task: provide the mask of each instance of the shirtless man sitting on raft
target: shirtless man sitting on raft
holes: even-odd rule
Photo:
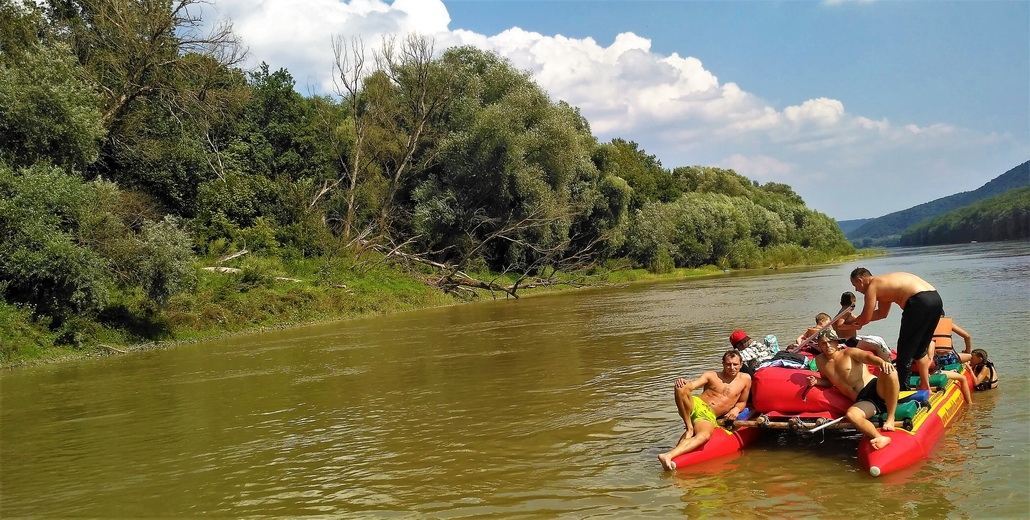
[[[883,430],[888,431],[894,430],[895,413],[899,394],[899,384],[897,374],[892,363],[863,350],[852,348],[842,348],[836,335],[830,328],[820,334],[818,344],[821,353],[815,359],[821,377],[808,376],[808,386],[833,387],[855,403],[846,411],[847,419],[861,432],[869,438],[874,449],[881,449],[890,443],[891,439],[881,434],[869,419],[876,414],[886,412]],[[872,365],[880,368],[881,374],[877,377],[872,375],[865,366]]]
[[[727,420],[734,420],[745,407],[748,399],[751,386],[751,378],[748,374],[740,372],[742,361],[740,353],[734,349],[723,354],[722,360],[723,368],[721,372],[707,371],[694,381],[689,381],[681,377],[675,381],[675,401],[686,430],[673,449],[657,456],[664,469],[673,470],[677,467],[672,459],[682,454],[696,450],[708,442],[717,425],[717,417],[724,415]],[[690,392],[699,388],[704,388],[700,396],[692,396]]]

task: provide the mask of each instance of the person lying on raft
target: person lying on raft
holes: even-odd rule
[[[796,339],[795,343],[788,347],[788,351],[793,352],[798,352],[813,357],[819,354],[814,341],[810,341],[802,348],[808,338],[818,333],[819,330],[827,326],[832,318],[827,313],[818,313],[815,318],[816,327],[808,328],[805,332]]]
[[[807,381],[809,386],[833,387],[850,399],[854,400],[854,404],[846,411],[846,416],[857,429],[869,438],[874,449],[881,449],[890,443],[891,439],[881,434],[869,419],[876,414],[886,412],[883,430],[890,431],[894,430],[894,422],[899,394],[898,375],[893,364],[866,351],[854,348],[841,348],[839,340],[831,328],[820,333],[818,344],[821,354],[816,357],[816,363],[821,377],[809,376]],[[880,374],[877,378],[869,372],[865,365],[872,365],[880,369]]]
[[[744,330],[736,330],[729,336],[729,342],[732,347],[740,353],[742,362],[741,371],[749,375],[753,375],[758,366],[763,362],[772,358],[778,349],[776,349],[762,341],[754,341]]]
[[[751,376],[741,372],[742,359],[740,353],[734,349],[724,353],[722,357],[722,372],[706,371],[694,381],[689,381],[681,377],[675,381],[674,390],[675,401],[686,430],[673,449],[657,456],[664,469],[671,470],[675,469],[674,457],[700,448],[709,440],[717,425],[717,417],[723,415],[729,420],[734,420],[744,408],[749,397],[751,385]],[[700,396],[694,396],[690,393],[697,388],[704,388]]]

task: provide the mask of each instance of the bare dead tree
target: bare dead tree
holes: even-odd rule
[[[384,233],[389,229],[394,197],[405,177],[410,171],[415,154],[428,132],[431,119],[447,102],[451,96],[453,79],[449,70],[434,63],[434,39],[412,33],[399,45],[394,37],[384,38],[382,46],[374,55],[378,68],[385,73],[396,89],[401,101],[398,112],[394,113],[383,105],[373,107],[376,122],[393,135],[403,138],[398,156],[389,158],[383,169],[389,177],[388,189],[380,210],[379,229]]]
[[[557,274],[582,272],[594,266],[598,247],[606,241],[605,237],[595,237],[573,251],[568,248],[580,237],[570,236],[551,244],[534,243],[524,238],[528,231],[550,226],[569,217],[568,213],[548,214],[539,211],[521,218],[500,219],[482,217],[472,218],[465,234],[470,246],[462,251],[456,263],[444,263],[431,260],[432,253],[415,254],[404,252],[401,248],[412,243],[413,239],[391,249],[376,247],[387,258],[396,258],[433,267],[439,272],[425,281],[447,292],[468,298],[476,296],[476,289],[503,294],[507,297],[519,298],[519,291],[545,286],[564,285],[578,287],[598,285],[602,275],[597,275],[592,279],[585,274],[559,279]],[[505,241],[534,252],[533,260],[524,264],[508,264],[491,279],[479,279],[465,272],[468,262],[482,253],[487,246],[496,241]],[[512,273],[519,274],[513,283],[501,283]],[[546,268],[551,269],[544,278],[538,274]],[[496,228],[481,237],[483,228]]]
[[[198,60],[185,60],[185,56],[193,54],[208,57],[222,67],[234,67],[244,60],[247,52],[240,40],[233,32],[232,22],[226,21],[215,24],[209,32],[202,32],[203,23],[200,6],[209,3],[204,0],[180,0],[171,4],[162,2],[123,0],[84,0],[83,4],[90,15],[94,37],[83,51],[87,57],[87,64],[103,72],[100,87],[107,101],[103,118],[109,128],[126,113],[130,104],[136,99],[157,95],[160,91],[176,87],[166,80],[169,74],[180,77],[198,73],[196,66]]]
[[[345,121],[338,120],[325,111],[319,114],[327,137],[339,163],[342,175],[333,181],[325,181],[320,189],[312,198],[308,207],[313,207],[320,199],[340,186],[344,184],[346,210],[343,222],[343,238],[349,240],[355,224],[356,204],[356,192],[361,176],[361,172],[366,171],[371,155],[366,153],[366,140],[369,121],[368,114],[362,98],[362,83],[366,75],[365,66],[366,57],[364,43],[360,37],[352,38],[349,42],[341,36],[336,36],[332,42],[334,54],[334,86],[335,92],[345,106],[350,117]],[[344,140],[346,133],[342,130],[347,124],[353,133],[353,142],[349,148]]]

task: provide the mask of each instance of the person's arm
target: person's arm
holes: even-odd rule
[[[710,378],[715,373],[711,371],[706,371],[696,379],[692,381],[682,378],[677,379],[674,386],[678,389],[683,388],[684,386],[688,387],[691,392],[699,388],[703,388]]]
[[[895,368],[888,358],[886,360],[870,352],[859,349],[850,349],[846,351],[851,356],[853,361],[857,361],[869,365],[877,367],[885,374],[889,374],[893,372]]]
[[[731,420],[735,420],[737,416],[741,413],[746,406],[749,396],[751,384],[751,378],[746,374],[741,374],[746,377],[745,385],[739,396],[737,401],[733,407],[725,414],[726,419]]]
[[[971,335],[966,331],[957,325],[952,322],[952,331],[956,333],[963,338],[965,345],[964,353],[971,353],[973,348]]]
[[[876,319],[877,310],[877,290],[872,287],[872,283],[869,283],[865,290],[865,298],[862,302],[862,312],[858,313],[858,316],[855,316],[855,324],[861,326],[875,319]]]
[[[831,324],[833,328],[839,335],[843,332],[856,332],[862,328],[853,322],[849,323],[846,318],[841,318]]]
[[[820,376],[808,376],[807,379],[808,386],[831,387],[833,386],[832,382],[828,379],[824,378]]]
[[[991,372],[990,367],[984,365],[979,372],[975,374],[974,382],[974,386],[984,382],[989,378]]]
[[[860,327],[872,321],[883,319],[888,315],[890,308],[890,302],[885,302],[887,305],[880,305],[877,299],[877,294],[876,281],[872,280],[868,285],[865,292],[862,312],[854,319],[854,324]]]

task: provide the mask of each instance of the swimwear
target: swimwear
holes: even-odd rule
[[[982,391],[992,389],[998,382],[997,376],[993,362],[988,361],[984,363],[976,365],[973,368],[974,375],[978,376],[981,371],[986,367],[990,372],[989,377],[984,381],[978,384],[974,388],[975,391]]]
[[[914,359],[920,359],[926,354],[927,346],[933,338],[933,334],[943,313],[943,302],[937,291],[922,291],[910,297],[907,301],[902,314],[898,340],[897,355],[895,362],[902,391],[909,389],[909,381],[912,370],[912,363]]]
[[[959,357],[953,349],[944,354],[936,355],[933,357],[935,369],[938,371],[942,370],[949,365],[961,364]]]
[[[871,403],[874,406],[876,414],[885,413],[887,408],[884,399],[880,397],[877,391],[877,379],[873,378],[858,394],[856,399],[856,403],[864,401]]]
[[[709,405],[702,400],[697,396],[692,396],[693,402],[693,408],[690,416],[692,423],[698,420],[704,420],[709,422],[714,425],[718,424],[716,415]]]

